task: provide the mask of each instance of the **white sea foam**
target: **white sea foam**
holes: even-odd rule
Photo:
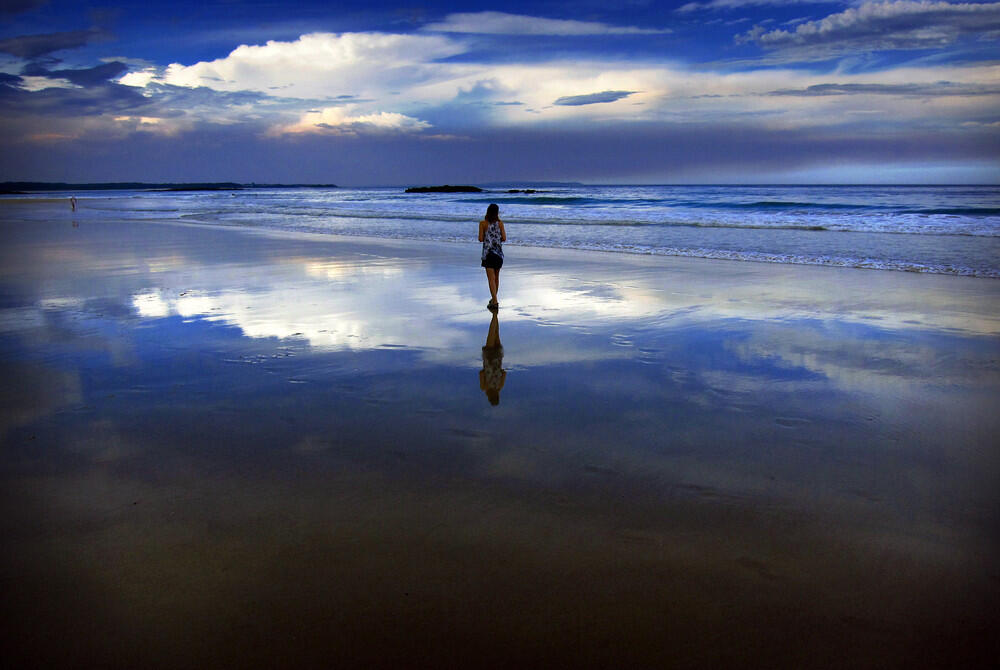
[[[248,189],[240,191],[180,192],[91,192],[80,198],[79,216],[98,215],[129,219],[178,220],[220,225],[357,236],[475,243],[475,226],[490,201],[499,203],[511,245],[570,248],[622,253],[701,257],[745,261],[823,265],[1000,278],[1000,187],[938,186],[903,187],[703,186],[574,187],[543,188],[534,193],[508,193],[504,188],[483,193],[407,194],[401,189]],[[51,193],[38,201],[59,204]]]

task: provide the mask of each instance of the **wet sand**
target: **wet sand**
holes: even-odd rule
[[[967,667],[996,656],[998,633],[1000,482],[1000,282],[983,279],[508,247],[497,324],[492,325],[477,246],[266,234],[205,227],[69,219],[29,224],[0,223],[0,329],[4,650],[21,667]],[[483,350],[494,325],[503,349]]]

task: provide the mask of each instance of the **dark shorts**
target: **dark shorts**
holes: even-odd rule
[[[491,252],[481,261],[482,267],[498,270],[503,266],[503,257]]]

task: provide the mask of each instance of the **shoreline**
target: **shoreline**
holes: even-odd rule
[[[909,262],[900,262],[898,267],[879,266],[880,260],[834,259],[838,262],[824,262],[806,258],[792,259],[778,255],[753,252],[733,252],[726,254],[720,252],[686,253],[656,250],[643,251],[621,248],[579,247],[523,243],[510,241],[504,244],[513,248],[573,251],[588,253],[617,254],[624,256],[644,256],[660,258],[680,258],[737,263],[758,263],[772,265],[789,265],[873,271],[960,277],[979,279],[1000,279],[1000,270],[980,271],[973,268],[933,269],[926,266],[918,266]],[[450,244],[461,245],[465,242],[452,239],[432,239],[338,233],[306,230],[300,231],[284,230],[277,228],[251,228],[245,226],[171,220],[161,220],[157,223],[185,225],[197,225],[209,227],[226,227],[250,231],[269,231],[279,235],[286,234],[348,239]]]
[[[1000,271],[993,273],[981,273],[969,268],[961,268],[953,272],[937,271],[926,269],[908,269],[904,267],[879,267],[841,263],[829,263],[787,260],[776,261],[749,257],[743,258],[650,251],[577,247],[519,243],[515,241],[507,241],[504,246],[519,249],[533,249],[602,254],[614,254],[628,257],[635,256],[643,257],[688,259],[729,263],[757,263],[771,265],[789,265],[837,269],[931,275],[977,279],[1000,279]],[[304,236],[318,239],[400,242],[409,242],[429,244],[464,245],[462,241],[450,239],[431,239],[333,233],[317,231],[298,231],[264,227],[256,228],[236,225],[216,224],[203,222],[168,220],[150,220],[148,221],[168,225],[188,225],[212,228],[225,228],[281,236]]]
[[[919,232],[921,224],[911,222],[899,230],[882,230],[882,224],[858,228],[852,222],[847,229],[823,226],[823,216],[781,225],[724,224],[713,220],[668,222],[651,221],[634,227],[634,233],[611,233],[601,230],[601,220],[585,217],[578,222],[539,215],[522,225],[516,211],[507,212],[508,223],[522,228],[520,237],[512,233],[511,245],[535,248],[565,248],[620,254],[762,263],[806,265],[997,279],[1000,275],[992,254],[998,243],[986,218],[969,233],[964,228],[940,229],[937,233],[905,234],[913,226]],[[460,243],[466,232],[461,225],[470,205],[461,202],[432,204],[425,220],[406,228],[413,215],[413,202],[397,211],[356,212],[338,207],[336,199],[313,202],[307,198],[299,205],[318,210],[285,217],[280,207],[264,204],[260,213],[269,229],[284,232],[301,226],[302,232],[373,239],[406,239]],[[143,204],[111,198],[96,210],[82,204],[74,219],[80,222],[106,217],[185,224],[188,217],[211,217],[196,224],[256,229],[258,222],[241,215],[240,199],[207,197],[204,202],[134,193],[147,201]],[[6,199],[5,213],[9,217],[15,209],[27,221],[63,218],[58,200],[38,198]],[[163,206],[174,212],[169,218],[151,219],[144,216]],[[443,206],[455,207],[461,216],[445,215],[439,210]],[[385,209],[385,203],[376,203],[372,206]],[[934,253],[928,249],[944,245]],[[530,203],[517,206],[532,209]],[[275,197],[287,198],[279,191]],[[779,211],[772,216],[786,216]]]

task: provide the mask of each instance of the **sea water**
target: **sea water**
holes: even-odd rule
[[[622,253],[699,257],[762,262],[812,264],[1000,278],[1000,186],[592,186],[580,185],[546,186],[524,193],[525,185],[511,184],[477,193],[406,194],[403,188],[251,188],[233,191],[94,191],[78,193],[79,216],[100,215],[355,236],[476,243],[477,225],[490,202],[498,203],[510,246],[560,247]],[[44,199],[63,195],[45,193]]]

